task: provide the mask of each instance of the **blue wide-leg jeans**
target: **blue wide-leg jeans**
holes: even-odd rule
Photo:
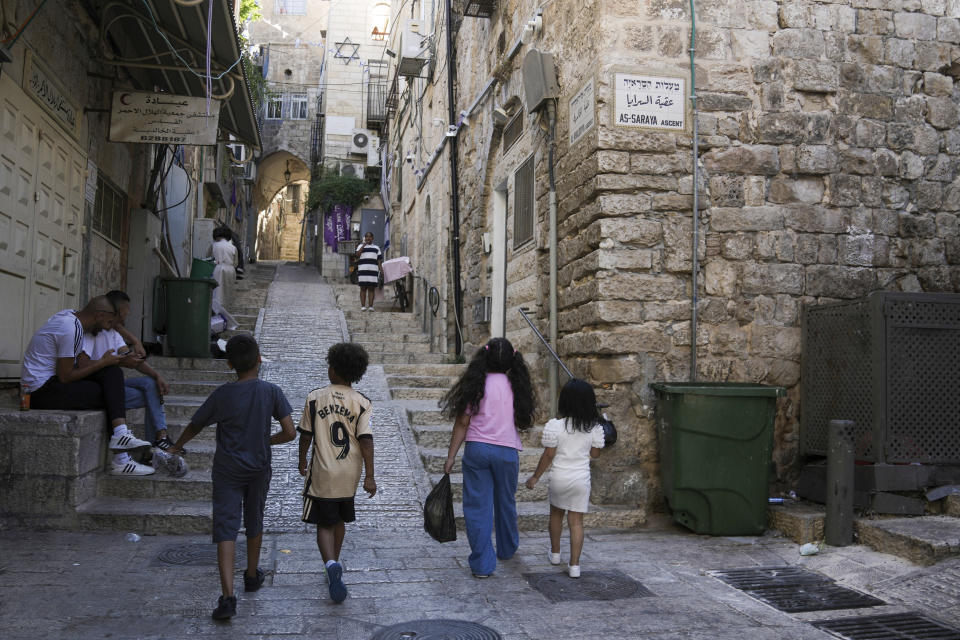
[[[161,397],[155,380],[146,376],[141,377],[127,378],[124,381],[125,401],[125,409],[131,409],[145,407],[145,439],[152,444],[156,439],[157,431],[166,430],[167,428]]]
[[[496,567],[496,559],[510,559],[515,553],[519,544],[519,536],[515,496],[518,482],[519,454],[516,448],[469,441],[465,445],[462,461],[463,485],[463,510],[468,539],[471,549],[469,560],[471,571],[478,575],[492,574]],[[496,538],[496,553],[491,542],[491,532],[495,529]]]

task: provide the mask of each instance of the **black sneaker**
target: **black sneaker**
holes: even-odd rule
[[[175,444],[169,437],[165,436],[162,438],[158,438],[153,442],[152,446],[157,448],[163,451],[169,451]],[[184,449],[182,453],[187,453]]]
[[[212,613],[212,618],[216,620],[226,620],[232,618],[236,613],[236,597],[232,596],[226,597],[221,595],[218,600],[218,606]]]
[[[247,575],[246,570],[244,573],[244,590],[247,592],[253,592],[259,590],[264,583],[265,579],[265,574],[263,570],[258,567],[256,570],[256,574],[253,578]]]

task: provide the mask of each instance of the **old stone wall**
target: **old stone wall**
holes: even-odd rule
[[[701,174],[698,290],[697,375],[701,380],[759,382],[787,386],[788,398],[781,400],[774,433],[778,481],[789,483],[798,461],[801,310],[804,305],[862,296],[873,290],[960,291],[957,213],[960,209],[960,141],[956,60],[960,59],[960,4],[955,0],[853,0],[849,2],[712,1],[697,2],[696,63]],[[561,94],[558,102],[557,165],[559,212],[559,350],[575,373],[593,382],[621,430],[621,442],[595,464],[594,501],[659,503],[658,456],[650,382],[689,379],[693,200],[691,111],[683,133],[615,125],[613,79],[615,72],[686,79],[689,88],[690,3],[673,0],[556,1],[544,8],[544,32],[529,45],[555,54]],[[486,156],[487,172],[462,171],[462,191],[472,226],[463,236],[464,254],[481,256],[480,233],[490,227],[489,190],[505,177],[508,189],[508,238],[512,228],[513,170],[532,151],[536,165],[536,248],[525,252],[508,241],[507,334],[529,349],[515,306],[533,304],[546,327],[546,140],[532,118],[515,153],[485,146],[486,134],[462,139],[462,157]],[[492,21],[466,19],[458,40],[460,57],[461,101],[472,95],[496,71],[498,103],[509,101],[527,45],[512,62],[498,52],[497,37],[505,31],[507,50],[534,9],[533,2],[504,2]],[[596,125],[572,147],[569,143],[569,98],[592,77],[596,87]],[[470,261],[466,275],[474,295],[489,295],[486,257]],[[490,131],[488,102],[476,127]],[[484,337],[480,327],[467,330],[474,345]]]

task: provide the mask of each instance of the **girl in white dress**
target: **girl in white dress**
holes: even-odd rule
[[[532,490],[545,471],[552,466],[548,494],[550,506],[549,532],[551,543],[550,562],[555,565],[560,563],[560,542],[564,512],[570,531],[570,557],[567,571],[571,578],[580,578],[580,558],[584,536],[582,515],[588,511],[590,491],[590,459],[598,457],[604,445],[604,430],[598,423],[599,418],[594,390],[586,381],[572,378],[562,389],[558,401],[559,418],[547,421],[542,434],[542,445],[544,449],[535,472],[526,482],[526,487]]]

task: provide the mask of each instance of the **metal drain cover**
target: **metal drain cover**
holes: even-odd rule
[[[151,566],[165,566],[169,565],[178,566],[217,566],[217,545],[208,543],[194,543],[169,546],[160,551],[152,563]],[[245,563],[246,547],[244,543],[236,544],[235,556]]]
[[[502,636],[492,629],[476,623],[460,620],[436,619],[424,619],[398,624],[383,628],[371,637],[371,640],[501,640]]]
[[[716,577],[737,589],[782,611],[791,613],[872,607],[885,604],[882,600],[855,590],[840,586],[826,576],[794,567],[759,567],[761,568],[738,569],[712,572]]]
[[[553,603],[568,601],[604,601],[643,597],[650,597],[654,595],[640,583],[618,571],[590,571],[582,573],[580,579],[571,579],[564,573],[546,572],[522,574],[530,585]]]
[[[813,622],[814,626],[851,640],[960,640],[960,630],[951,628],[924,616],[912,613],[845,618]]]

